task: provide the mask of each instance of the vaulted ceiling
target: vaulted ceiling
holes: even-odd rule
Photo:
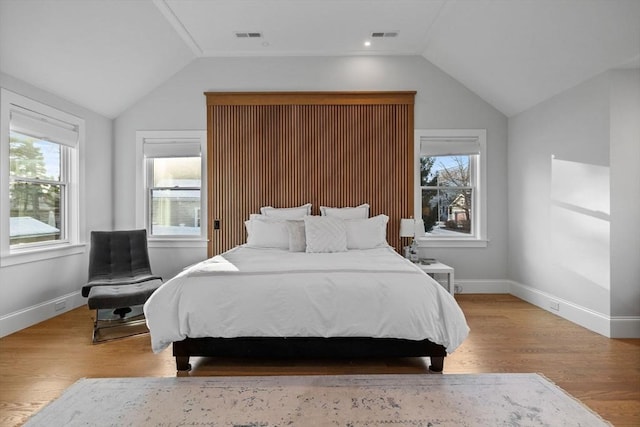
[[[262,56],[421,55],[469,88],[506,115],[511,116],[610,68],[640,67],[640,0],[27,0],[0,0],[0,71],[25,81],[109,117],[116,117],[138,100],[195,59],[201,57]],[[372,37],[372,33],[381,33],[387,37]]]

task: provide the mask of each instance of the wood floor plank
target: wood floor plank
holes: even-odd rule
[[[457,299],[464,312],[471,329],[470,336],[459,349],[445,359],[445,374],[468,373],[536,372],[544,375],[616,426],[640,426],[640,340],[623,340],[609,339],[585,329],[509,295],[456,295]],[[167,377],[176,375],[174,360],[170,348],[157,355],[151,352],[148,334],[95,345],[91,345],[92,312],[82,307],[0,339],[0,426],[21,425],[29,416],[60,395],[68,387],[81,378],[122,377]],[[373,360],[239,360],[212,358],[192,358],[193,369],[187,376],[237,375],[283,375],[427,373],[428,361],[422,358],[408,358]]]

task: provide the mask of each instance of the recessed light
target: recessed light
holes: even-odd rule
[[[263,36],[261,32],[234,32],[236,37],[239,38],[262,38],[262,36]]]
[[[371,33],[371,37],[376,38],[391,38],[396,37],[399,35],[399,31],[377,31]]]
[[[371,42],[367,40],[367,41],[364,42],[364,46],[369,47],[371,44]]]

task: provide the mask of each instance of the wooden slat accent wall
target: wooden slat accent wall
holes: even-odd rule
[[[342,207],[370,203],[372,216],[385,212],[390,217],[387,238],[392,247],[400,248],[399,219],[411,217],[413,210],[413,114],[414,92],[286,92],[282,93],[206,93],[208,124],[209,229],[211,233],[209,256],[220,253],[246,241],[244,222],[251,213],[259,213],[260,206],[289,207],[313,203],[313,214],[319,214],[319,206]],[[214,230],[214,220],[219,220],[220,228]]]

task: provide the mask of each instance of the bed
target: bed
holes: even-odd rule
[[[361,245],[355,243],[352,235],[350,246],[367,247],[335,251],[308,252],[311,245],[309,230],[311,222],[325,223],[317,217],[305,217],[305,221],[277,221],[280,227],[296,222],[298,227],[306,225],[307,244],[304,251],[293,251],[282,242],[279,247],[262,247],[249,237],[247,243],[189,267],[160,287],[145,304],[144,309],[154,352],[160,352],[172,344],[178,370],[188,370],[190,356],[279,357],[399,357],[430,356],[432,370],[442,372],[444,357],[455,350],[467,336],[469,330],[462,312],[453,297],[440,285],[419,268],[387,245],[371,242]],[[369,230],[360,227],[360,235],[371,241]],[[360,225],[374,222],[374,217],[360,221]],[[359,221],[339,220],[352,226]],[[324,231],[325,240],[336,240],[330,236]]]

